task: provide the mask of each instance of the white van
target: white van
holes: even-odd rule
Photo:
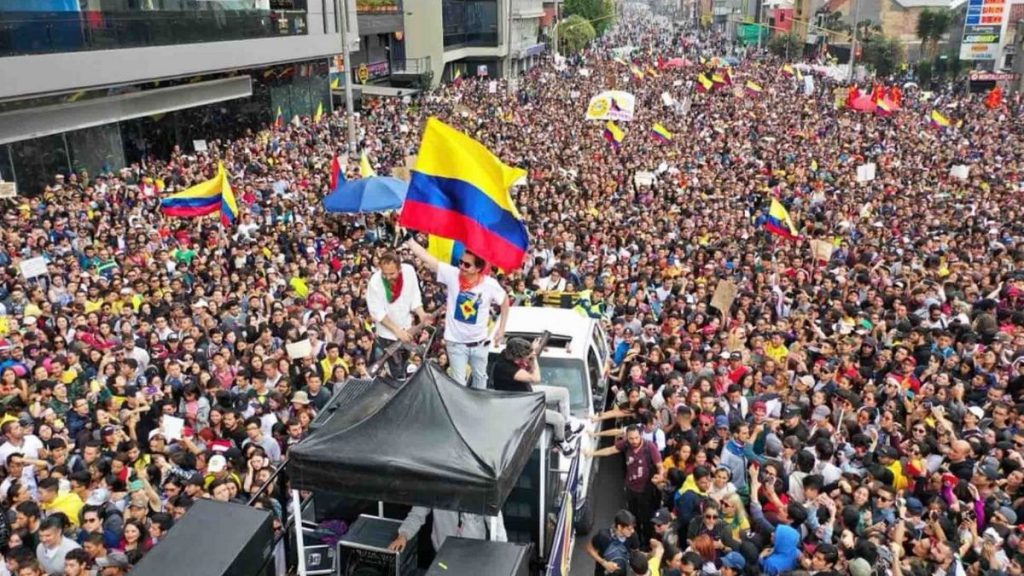
[[[600,424],[592,421],[590,417],[604,410],[608,391],[608,384],[605,374],[605,366],[610,357],[609,341],[600,322],[573,310],[537,307],[511,307],[505,331],[506,338],[521,337],[531,341],[547,331],[551,335],[539,358],[543,384],[567,388],[570,396],[570,411],[573,417],[584,423],[587,430],[598,431]],[[580,436],[579,452],[581,456],[579,470],[581,483],[574,524],[578,534],[589,534],[593,521],[592,508],[588,498],[590,487],[599,467],[596,460],[581,455],[587,448],[597,449],[597,439],[585,433]],[[558,467],[561,485],[551,492],[557,494],[564,490],[572,459],[560,457]],[[492,360],[504,347],[492,345],[490,352]]]

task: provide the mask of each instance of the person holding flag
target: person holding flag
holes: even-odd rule
[[[425,248],[413,239],[403,245],[408,249],[436,275],[436,280],[447,288],[444,338],[453,378],[461,384],[466,385],[468,380],[466,369],[468,364],[472,371],[472,382],[469,387],[483,389],[487,388],[487,373],[488,351],[491,342],[500,343],[503,339],[510,306],[508,295],[495,278],[489,274],[489,265],[480,257],[467,249],[461,257],[458,268],[440,261]],[[489,334],[490,309],[494,306],[500,306],[500,314],[494,334]]]

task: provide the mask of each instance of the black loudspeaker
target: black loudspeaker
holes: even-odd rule
[[[418,535],[409,540],[404,550],[400,553],[388,550],[388,546],[397,536],[401,521],[362,514],[354,523],[338,544],[338,556],[342,561],[341,576],[415,576],[417,566]]]
[[[532,544],[523,545],[505,542],[496,542],[455,537],[449,537],[445,541],[425,576],[479,576],[483,574],[490,576],[530,576],[530,561],[532,554]]]
[[[165,538],[146,555],[132,571],[132,576],[179,576],[185,574],[192,576],[275,576],[273,549],[274,545],[273,514],[269,511],[238,504],[202,499],[197,501],[180,521],[176,522]]]

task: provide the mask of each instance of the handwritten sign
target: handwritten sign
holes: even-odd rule
[[[857,182],[861,183],[865,182],[869,182],[875,179],[876,175],[876,163],[867,163],[857,167]]]
[[[831,260],[831,257],[834,250],[834,245],[829,241],[815,239],[810,241],[810,245],[812,253],[815,259],[819,261],[823,261],[827,262]]]
[[[286,350],[288,355],[291,360],[297,360],[307,358],[312,352],[311,342],[307,339],[297,342],[286,344]]]
[[[208,151],[208,146],[206,140],[194,140],[193,145],[194,151],[198,153],[200,152],[204,152]]]
[[[17,197],[17,190],[16,183],[12,182],[6,182],[0,181],[0,199],[7,198],[13,198]]]

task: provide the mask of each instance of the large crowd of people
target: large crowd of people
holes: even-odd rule
[[[1024,574],[1024,398],[1024,259],[1020,200],[1024,161],[1019,101],[1012,98],[994,111],[953,85],[928,93],[908,87],[899,113],[871,116],[835,106],[834,81],[816,75],[813,90],[779,70],[785,62],[755,53],[731,69],[731,83],[705,93],[694,89],[695,76],[728,49],[722,37],[655,27],[626,11],[614,29],[579,56],[557,65],[549,59],[514,82],[468,77],[409,99],[367,99],[358,120],[359,147],[383,174],[415,155],[424,120],[435,115],[484,143],[505,162],[530,171],[512,195],[532,235],[528,262],[495,278],[514,302],[532,301],[536,293],[587,291],[592,313],[607,321],[616,355],[607,372],[615,384],[614,417],[626,430],[610,451],[626,454],[628,507],[588,542],[598,574]],[[375,351],[374,321],[367,312],[367,281],[403,237],[394,214],[339,216],[324,213],[332,160],[346,149],[344,115],[340,113],[227,141],[210,139],[208,151],[154,158],[109,174],[59,173],[52,184],[4,206],[0,235],[0,478],[1,575],[124,574],[201,498],[248,502],[346,378],[366,375]],[[178,219],[160,214],[159,197],[213,176],[220,161],[230,174],[242,212],[232,228],[214,219]],[[636,115],[617,149],[584,114],[587,98],[609,88],[636,95]],[[765,232],[760,224],[773,196],[786,206],[802,238],[792,241]],[[423,316],[443,305],[446,291],[408,252],[401,253],[421,273]],[[710,304],[720,281],[735,286],[735,299],[724,311]],[[18,263],[42,255],[48,273],[27,280]],[[283,515],[272,488],[254,499],[254,504]],[[658,61],[686,56],[690,66],[659,72]],[[288,344],[309,340],[310,355],[292,359]],[[927,124],[933,108],[954,120],[949,128]],[[650,137],[655,121],[672,131],[671,141]],[[624,65],[611,51],[626,44],[635,47]],[[857,179],[858,166],[875,164],[874,179]],[[748,79],[764,88],[758,95],[740,88]],[[970,169],[966,179],[950,174],[960,164]]]

